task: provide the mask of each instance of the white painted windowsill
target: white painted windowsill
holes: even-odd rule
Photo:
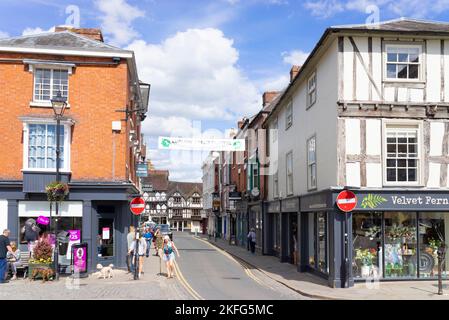
[[[31,101],[29,105],[31,106],[29,107],[37,107],[48,108],[52,108],[52,106],[51,101]],[[67,104],[66,108],[70,108],[70,104]]]

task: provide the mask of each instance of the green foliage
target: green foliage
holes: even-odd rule
[[[362,208],[369,208],[373,209],[378,207],[381,204],[388,201],[384,198],[383,197],[378,195],[368,194],[369,195],[365,196],[361,204]]]
[[[69,192],[69,188],[67,184],[58,182],[52,182],[46,186],[46,190],[47,196],[48,201],[54,202],[59,201],[63,201],[68,194]]]
[[[36,245],[33,250],[33,261],[38,262],[51,262],[53,253],[53,249],[50,243],[47,239],[43,239],[43,240],[38,241]]]

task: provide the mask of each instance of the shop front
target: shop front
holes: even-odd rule
[[[266,250],[268,255],[272,255],[280,258],[281,254],[281,206],[279,200],[275,200],[267,203],[266,206],[266,227],[264,231],[265,233],[266,244],[267,250]]]
[[[379,190],[352,190],[357,198],[357,205],[351,213],[344,213],[335,206],[337,196],[342,190],[333,189],[301,197],[299,264],[299,270],[315,273],[327,278],[331,287],[352,287],[354,282],[378,279],[385,281],[437,279],[438,273],[437,250],[441,243],[449,243],[449,194],[443,191]],[[449,264],[446,260],[443,270],[443,278],[448,278]]]
[[[262,201],[257,201],[248,204],[248,224],[249,230],[254,229],[256,236],[256,251],[264,254],[268,254],[266,242],[264,245],[263,225],[264,227],[264,216],[266,213],[264,209],[264,205]]]
[[[10,239],[17,242],[21,251],[25,253],[30,251],[27,239],[35,238],[39,239],[48,238],[54,247],[56,234],[60,240],[59,248],[59,257],[60,269],[62,273],[70,273],[71,255],[70,246],[79,243],[87,243],[89,252],[88,257],[88,271],[94,271],[98,263],[105,265],[113,263],[116,268],[126,268],[126,256],[127,250],[126,237],[130,225],[134,225],[135,219],[129,209],[129,194],[137,192],[132,185],[119,186],[115,185],[98,185],[93,186],[70,184],[70,192],[66,199],[60,203],[58,216],[56,215],[55,202],[51,205],[44,195],[36,193],[23,193],[21,183],[15,184],[0,188],[0,197],[6,199],[7,226],[11,231]],[[34,221],[38,228],[34,230],[34,235],[27,234],[26,221]]]
[[[436,279],[438,275],[438,267],[437,250],[441,243],[448,244],[449,234],[449,195],[444,192],[437,192],[377,191],[367,192],[356,192],[358,200],[357,209],[351,214],[352,240],[352,272],[354,279],[361,280],[371,277],[379,277],[386,280],[401,280]],[[449,267],[447,259],[443,269],[443,277],[447,278]]]
[[[249,232],[248,227],[248,221],[247,202],[242,200],[236,202],[236,225],[237,231],[236,229],[237,245],[247,248],[247,236]]]
[[[281,242],[280,247],[280,256],[281,262],[286,262],[294,264],[297,264],[298,238],[298,216],[300,208],[299,205],[299,197],[292,197],[294,198],[281,199],[281,212],[279,221],[280,225]]]

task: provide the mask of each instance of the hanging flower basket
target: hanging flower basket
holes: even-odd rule
[[[63,201],[68,194],[69,192],[69,188],[67,184],[63,183],[52,182],[46,186],[46,190],[48,201],[53,202],[59,202]]]

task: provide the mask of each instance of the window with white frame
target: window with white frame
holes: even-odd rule
[[[286,125],[285,129],[287,130],[288,129],[292,126],[293,120],[293,105],[290,101],[286,109]]]
[[[309,190],[318,188],[317,187],[317,175],[316,154],[316,137],[314,136],[308,140],[307,143],[307,152],[308,174],[308,188]]]
[[[54,69],[36,68],[34,72],[34,101],[49,101],[53,98],[57,96],[58,92],[60,92],[62,97],[67,98],[68,96],[68,77],[69,71],[66,69]]]
[[[307,86],[307,107],[311,107],[316,101],[316,72],[312,74],[312,76],[308,79]]]
[[[286,155],[286,171],[287,191],[287,195],[292,195],[293,193],[293,154],[294,153],[290,152]]]
[[[395,126],[387,124],[385,129],[386,141],[386,150],[385,165],[386,171],[385,176],[386,183],[393,184],[418,184],[420,177],[420,154],[419,150],[420,140],[420,129],[418,125],[405,126]]]
[[[56,168],[56,124],[46,123],[30,123],[26,125],[24,144],[24,170],[52,170]],[[69,136],[69,125],[60,125],[60,168],[64,171],[69,171],[69,155],[70,151]]]
[[[420,79],[421,75],[421,60],[422,45],[386,45],[386,80],[412,80],[416,81]]]

